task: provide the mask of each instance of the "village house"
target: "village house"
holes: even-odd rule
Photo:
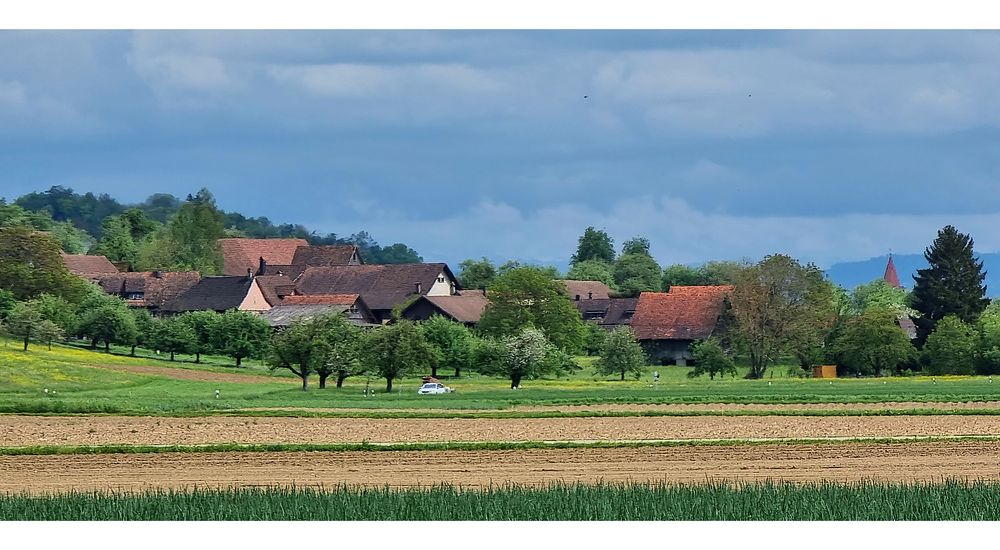
[[[224,238],[218,240],[223,259],[223,275],[235,276],[245,274],[249,270],[261,275],[281,272],[296,277],[305,266],[322,267],[340,265],[359,265],[363,263],[356,245],[311,246],[305,239],[292,238],[270,239]]]
[[[584,321],[596,323],[603,328],[610,330],[620,326],[627,326],[631,324],[639,298],[607,298],[605,299],[582,299],[573,301]]]
[[[451,320],[462,323],[468,326],[475,326],[479,321],[489,303],[484,290],[461,290],[452,295],[424,295],[402,310],[401,316],[406,319],[417,321],[427,320],[434,315],[441,315]]]
[[[332,294],[330,295],[290,295],[285,297],[263,315],[272,326],[276,328],[284,328],[297,321],[309,320],[323,315],[336,314],[342,314],[353,323],[362,326],[380,326],[376,319],[359,294]]]
[[[672,286],[669,292],[642,292],[639,297],[631,325],[638,340],[652,361],[664,364],[688,365],[692,358],[689,347],[692,342],[705,339],[715,334],[720,327],[724,312],[728,303],[728,294],[733,290],[733,286]]]
[[[119,269],[103,255],[74,255],[62,253],[61,256],[68,270],[75,275],[93,280],[93,276],[100,274],[105,274],[118,273]]]
[[[379,321],[383,323],[390,321],[394,308],[406,305],[422,296],[451,296],[457,294],[459,290],[457,279],[445,263],[421,263],[415,264],[358,265],[322,267],[308,267],[295,279],[296,293],[303,295],[355,293],[360,295]]]
[[[605,299],[609,299],[612,289],[602,282],[598,281],[564,280],[563,281],[570,299],[575,301],[580,300]]]
[[[92,280],[107,294],[121,297],[130,307],[145,308],[155,313],[166,304],[174,300],[198,284],[201,278],[197,271],[179,272],[151,271],[147,272],[124,272],[103,274],[92,276]]]
[[[243,276],[217,276],[205,277],[186,291],[160,308],[161,312],[170,314],[205,310],[223,312],[231,309],[261,313],[271,309],[272,305],[266,298],[256,277],[245,275]]]

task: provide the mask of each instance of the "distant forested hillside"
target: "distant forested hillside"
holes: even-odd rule
[[[107,194],[96,195],[90,192],[79,194],[69,188],[54,186],[46,191],[27,194],[16,199],[8,208],[15,205],[36,216],[31,225],[37,229],[55,229],[68,234],[73,227],[81,231],[62,240],[80,243],[67,252],[82,253],[103,236],[106,218],[120,215],[131,209],[139,210],[150,220],[164,224],[179,211],[185,201],[171,194],[157,193],[136,204],[123,204]],[[257,238],[303,238],[316,245],[335,244],[357,244],[366,263],[383,264],[421,262],[422,258],[415,250],[402,243],[383,246],[364,230],[347,237],[341,237],[333,233],[321,235],[299,224],[275,224],[266,217],[247,217],[241,213],[221,210],[227,235]],[[47,227],[55,221],[55,227]],[[13,209],[8,215],[14,216]]]

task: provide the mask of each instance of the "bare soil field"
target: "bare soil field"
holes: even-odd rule
[[[155,488],[172,488],[286,485],[334,487],[341,484],[380,486],[425,486],[442,483],[478,488],[507,482],[535,485],[553,482],[644,481],[694,483],[723,480],[852,481],[871,479],[890,481],[939,481],[945,478],[1000,479],[1000,442],[979,442],[808,444],[790,444],[601,449],[559,449],[504,451],[387,451],[383,452],[193,453],[20,456],[0,456],[0,493],[17,492],[39,493],[75,490],[143,490]]]
[[[346,443],[367,441],[375,443],[445,441],[539,441],[701,439],[830,438],[847,438],[948,435],[1000,435],[1000,416],[785,417],[777,416],[713,417],[617,417],[478,419],[379,419],[357,418],[207,417],[194,418],[97,416],[93,417],[61,417],[2,415],[0,419],[0,446],[134,444],[283,443]]]
[[[905,402],[859,403],[753,404],[724,403],[714,404],[703,403],[691,404],[607,404],[585,405],[522,405],[504,409],[381,408],[323,407],[319,408],[303,407],[264,407],[237,409],[232,411],[347,412],[408,412],[431,413],[474,413],[531,412],[641,412],[645,411],[684,412],[735,412],[746,411],[750,412],[763,411],[866,411],[932,409],[947,411],[956,410],[1000,410],[1000,401],[988,401],[986,402]]]
[[[216,382],[245,383],[278,382],[295,382],[295,380],[287,377],[273,377],[250,374],[223,373],[181,368],[153,366],[123,365],[94,365],[99,368],[144,375],[160,376],[182,380]]]

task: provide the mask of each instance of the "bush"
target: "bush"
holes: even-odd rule
[[[737,372],[734,362],[715,337],[692,343],[691,350],[695,363],[695,367],[687,376],[693,378],[708,374],[713,381],[716,375],[728,375],[735,376]]]
[[[924,358],[928,368],[928,373],[934,375],[956,374],[961,375],[970,375],[974,373],[977,344],[977,338],[973,327],[954,316],[946,316],[937,325],[933,333],[928,336],[924,349]]]

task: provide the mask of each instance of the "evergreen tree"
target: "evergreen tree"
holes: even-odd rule
[[[605,231],[601,230],[596,230],[593,226],[587,227],[583,235],[579,238],[577,252],[572,256],[570,261],[571,265],[576,265],[577,263],[589,260],[598,260],[609,263],[613,262],[615,258],[613,245],[613,241]]]
[[[983,265],[974,255],[972,238],[957,231],[955,227],[948,225],[939,231],[931,246],[925,250],[924,255],[930,267],[917,270],[912,297],[912,307],[921,315],[915,320],[918,330],[918,342],[922,345],[941,319],[952,314],[966,323],[974,323],[989,303],[985,296],[986,289],[983,283],[986,273],[982,270]]]

